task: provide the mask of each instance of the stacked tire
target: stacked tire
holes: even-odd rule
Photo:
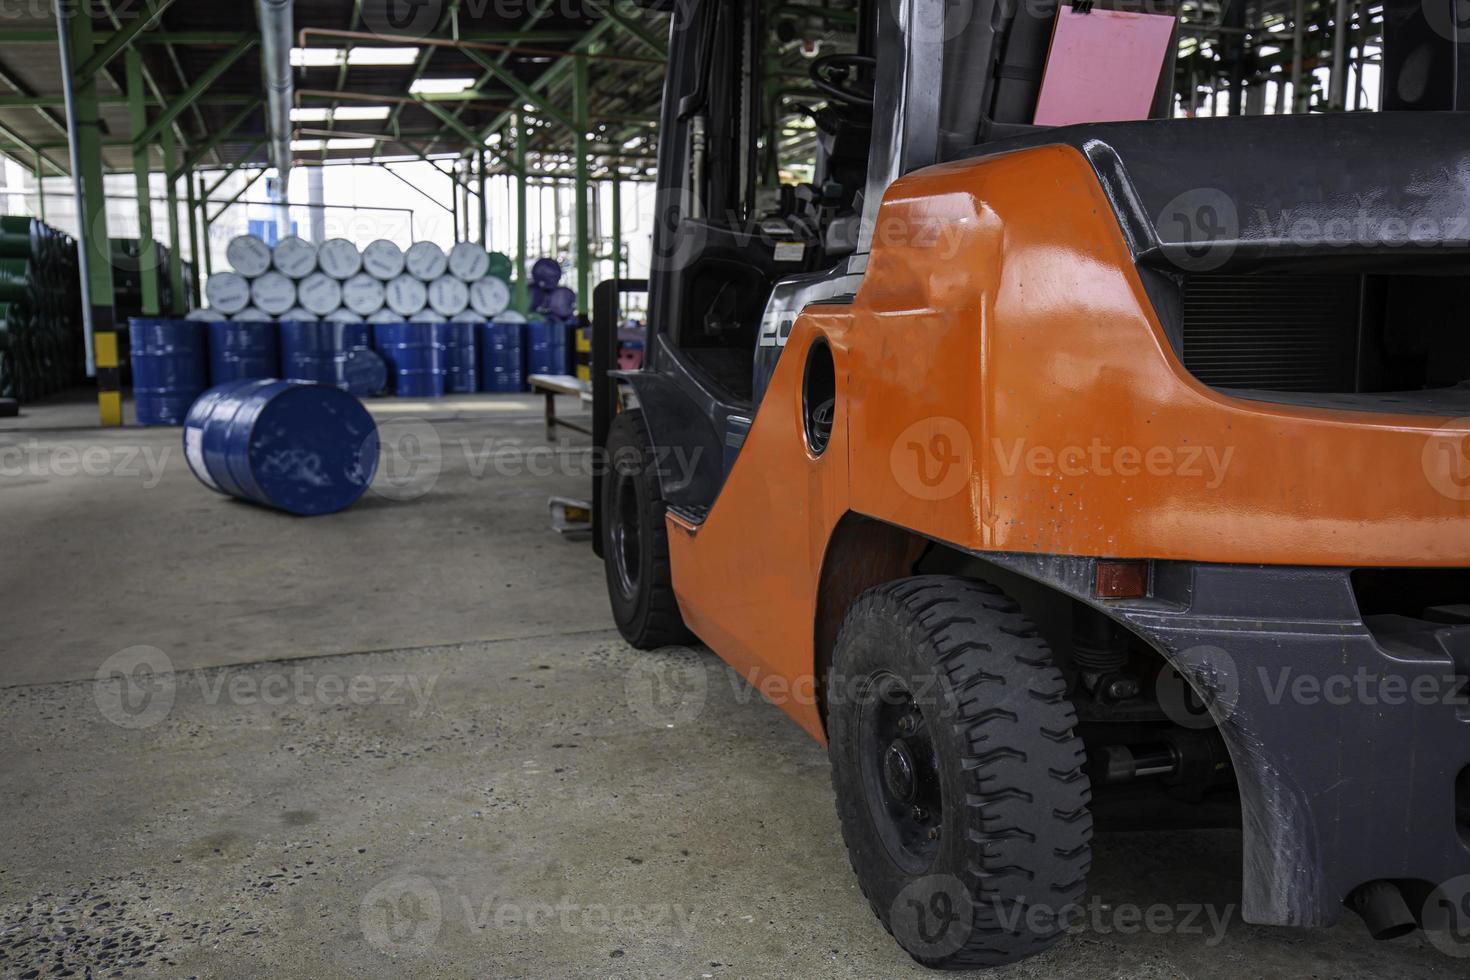
[[[80,297],[80,277],[75,239],[31,217],[0,216],[0,396],[25,402],[41,398],[82,380],[85,369],[85,345]]]

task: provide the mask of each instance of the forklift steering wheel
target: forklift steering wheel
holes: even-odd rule
[[[839,53],[820,57],[814,60],[809,67],[809,75],[812,82],[819,90],[833,99],[846,105],[872,109],[874,103],[872,82],[865,83],[851,70],[863,68],[876,69],[876,58],[863,55]]]

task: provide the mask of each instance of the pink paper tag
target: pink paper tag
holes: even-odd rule
[[[1069,5],[1059,9],[1034,121],[1039,125],[1056,126],[1087,122],[1139,120],[1148,118],[1174,25],[1174,16],[1094,9],[1084,14],[1075,12]]]

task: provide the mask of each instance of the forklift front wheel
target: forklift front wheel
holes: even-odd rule
[[[695,639],[684,624],[674,595],[663,500],[651,440],[639,410],[622,411],[612,421],[606,443],[607,475],[603,482],[604,561],[611,608],[620,633],[633,646],[643,650],[691,642]]]
[[[1080,913],[1090,861],[1090,785],[1083,771],[1084,752],[1063,678],[1035,629],[1012,600],[988,584],[944,576],[901,579],[866,591],[850,607],[837,640],[827,686],[829,751],[841,828],[860,887],[881,922],[915,960],[929,967],[966,968],[1001,965],[1039,953],[1057,942]]]

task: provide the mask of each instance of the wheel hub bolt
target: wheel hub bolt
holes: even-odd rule
[[[907,746],[900,740],[894,740],[885,752],[883,760],[883,769],[884,779],[891,794],[899,800],[908,801],[913,799],[915,788],[915,778],[914,765]]]

